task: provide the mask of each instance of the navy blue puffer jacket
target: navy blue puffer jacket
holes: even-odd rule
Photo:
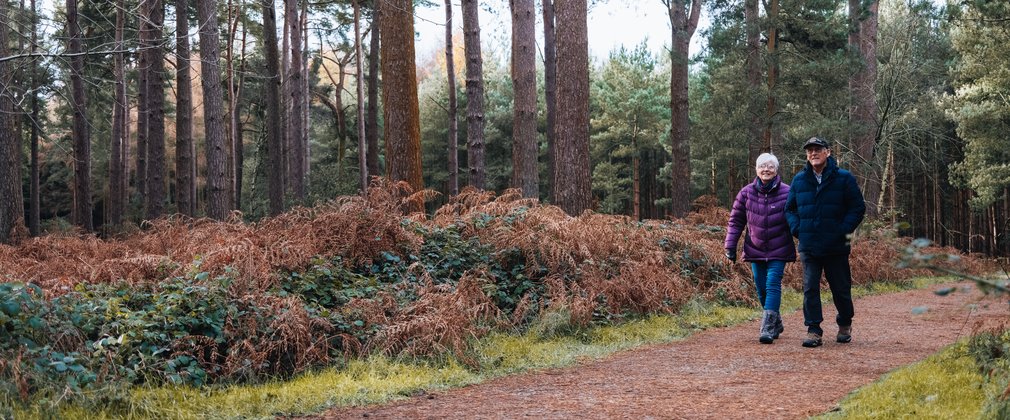
[[[848,235],[854,232],[865,216],[865,203],[854,176],[848,171],[838,167],[834,156],[829,156],[822,175],[822,181],[819,185],[809,162],[806,167],[794,177],[786,205],[786,216],[793,236],[799,239],[798,251],[811,256],[822,256],[847,254],[851,251]]]

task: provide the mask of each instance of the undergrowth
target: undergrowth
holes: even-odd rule
[[[572,218],[555,206],[544,206],[511,190],[499,195],[467,189],[430,216],[402,213],[403,205],[428,193],[378,181],[365,196],[344,197],[312,208],[302,208],[256,223],[242,223],[239,216],[225,222],[171,218],[151,222],[144,231],[112,241],[89,236],[47,236],[31,239],[15,247],[0,245],[0,277],[9,280],[0,287],[0,329],[8,339],[0,341],[0,408],[38,400],[35,407],[72,405],[100,411],[140,413],[133,396],[145,389],[203,392],[242,385],[269,384],[320,371],[344,372],[365,356],[380,354],[394,359],[453,360],[474,371],[509,363],[479,345],[489,337],[566,337],[578,344],[606,339],[606,328],[661,315],[691,314],[701,328],[737,318],[697,312],[709,303],[748,309],[756,304],[747,264],[731,264],[721,255],[726,209],[702,207],[684,219],[640,222],[624,217],[588,213]],[[861,233],[853,248],[854,284],[867,285],[873,279],[900,285],[921,271],[899,269],[882,261],[896,260],[906,243],[886,230]],[[798,287],[798,264],[789,265],[786,287]],[[979,272],[985,269],[977,259],[963,258],[964,270]]]

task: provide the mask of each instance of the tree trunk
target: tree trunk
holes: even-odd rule
[[[370,38],[368,72],[367,100],[366,133],[367,152],[366,161],[369,175],[378,175],[382,173],[382,169],[379,165],[378,156],[379,147],[378,143],[379,133],[378,126],[379,78],[380,32],[380,6],[383,1],[374,1],[375,7],[370,25]]]
[[[777,88],[779,65],[777,44],[778,44],[780,0],[769,0],[766,4],[766,12],[768,16],[769,26],[768,30],[767,53],[768,60],[767,69],[767,97],[762,149],[773,150],[775,146],[781,143],[779,136],[779,127],[776,120],[777,112]]]
[[[74,155],[74,224],[89,232],[93,231],[91,188],[91,166],[90,135],[86,117],[86,101],[83,78],[84,60],[80,26],[78,22],[78,11],[77,0],[66,0],[67,30],[69,40],[68,53],[70,54],[72,99],[71,104],[74,113],[72,131]],[[11,125],[6,125],[5,129],[10,129]],[[20,161],[16,164],[20,169]]]
[[[554,154],[555,158],[553,193],[557,205],[570,215],[578,215],[592,208],[592,196],[590,178],[589,145],[589,93],[587,7],[587,0],[558,0],[555,4],[557,27],[557,72],[565,76],[557,80],[557,102],[566,105],[557,109],[556,133]]]
[[[122,51],[124,47],[125,7],[124,0],[117,0],[117,13],[115,35],[115,48],[118,52],[114,56],[114,91],[113,118],[110,143],[109,172],[109,213],[108,223],[113,226],[121,225],[125,207],[124,199],[125,179],[123,164],[126,157],[123,152],[125,143],[127,139],[125,135],[125,123],[127,108],[127,102],[125,82],[124,54]]]
[[[21,166],[21,149],[20,138],[13,128],[16,116],[13,92],[13,76],[12,61],[0,61],[0,198],[0,244],[14,244],[21,239],[15,232],[24,228],[23,212],[24,208],[20,170]],[[0,1],[0,28],[10,28],[11,19],[8,14],[8,3]],[[7,29],[0,32],[0,56],[10,56]],[[76,2],[73,6],[73,23],[77,21]],[[80,42],[78,31],[74,30],[71,34]],[[71,10],[68,6],[68,21]],[[67,0],[69,5],[73,0]]]
[[[242,101],[241,100],[246,74],[246,65],[247,61],[246,54],[248,32],[245,23],[242,23],[240,49],[238,80],[235,86],[235,91],[233,95],[235,102],[232,106],[232,121],[234,144],[233,143],[234,181],[234,196],[232,200],[232,207],[238,210],[242,210],[242,196],[244,169],[244,145],[243,126],[241,116],[242,109],[241,107]]]
[[[449,130],[447,151],[448,159],[448,182],[447,189],[450,196],[454,196],[459,193],[458,172],[458,129],[456,87],[453,41],[452,1],[445,0],[446,27],[445,31],[446,43],[445,51],[446,59],[448,102],[448,122]]]
[[[223,117],[223,89],[221,84],[218,19],[215,0],[200,0],[198,4],[198,20],[200,24],[200,43],[202,86],[204,97],[205,140],[207,153],[207,183],[208,191],[207,216],[213,219],[222,220],[226,217],[230,206],[230,191],[226,168],[225,131]]]
[[[679,218],[686,216],[690,209],[691,198],[691,170],[689,124],[688,83],[689,44],[697,26],[701,8],[701,0],[692,0],[690,15],[687,14],[685,1],[675,0],[662,0],[667,7],[672,30],[671,69],[671,127],[670,136],[672,155],[672,215]]]
[[[276,31],[276,19],[274,5],[274,0],[262,0],[262,7],[264,35],[264,52],[266,64],[265,102],[266,102],[265,125],[267,149],[266,158],[269,167],[268,182],[269,210],[271,215],[275,216],[284,211],[284,194],[283,137],[281,133],[280,100],[280,92],[281,78],[279,70],[280,61]]]
[[[139,203],[142,211],[147,195],[147,165],[149,121],[149,103],[148,96],[151,67],[149,50],[153,48],[152,33],[149,17],[155,0],[139,0],[138,31],[138,42],[137,65],[138,77],[137,100],[137,135],[135,185],[137,190]]]
[[[194,164],[192,129],[192,82],[190,72],[190,56],[188,10],[188,0],[176,0],[176,8],[177,12],[176,21],[177,78],[176,131],[176,200],[178,213],[192,217],[196,215],[196,202],[195,197],[192,193],[195,180],[191,176]]]
[[[521,189],[523,197],[539,198],[538,150],[537,113],[535,5],[533,0],[510,0],[510,8],[512,15],[512,78],[514,94],[513,121],[513,187]]]
[[[40,224],[40,205],[39,146],[40,132],[39,128],[40,104],[38,94],[33,91],[31,99],[32,117],[30,155],[30,196],[29,231],[32,236],[37,236],[41,233]],[[38,12],[36,1],[32,0],[30,4],[32,17],[31,54],[36,53],[38,42]],[[36,90],[39,86],[38,74],[39,57],[32,57],[31,87]]]
[[[858,59],[860,67],[850,78],[849,86],[852,102],[850,114],[850,123],[852,127],[852,147],[856,154],[855,172],[861,182],[867,206],[867,212],[870,217],[877,215],[878,198],[881,192],[881,183],[875,151],[879,138],[878,113],[875,86],[877,71],[876,53],[878,12],[878,2],[874,0],[867,1],[849,0],[849,13],[850,23],[849,46]]]
[[[747,40],[746,75],[748,90],[748,113],[750,117],[748,128],[748,162],[756,162],[757,157],[763,152],[770,152],[770,149],[765,149],[762,139],[763,122],[761,116],[761,64],[759,12],[759,0],[745,0],[745,27]]]
[[[354,16],[355,44],[355,63],[356,97],[357,106],[356,119],[358,131],[358,148],[360,192],[364,194],[367,189],[369,172],[367,162],[367,146],[365,126],[364,90],[363,69],[363,56],[360,23],[360,5],[357,0],[353,0]]]
[[[413,4],[411,0],[384,0],[381,23],[382,39],[381,61],[383,78],[383,94],[387,175],[392,181],[406,181],[414,191],[420,191],[423,187],[420,147],[420,133],[414,41]],[[421,202],[410,204],[410,211],[421,211]]]
[[[146,219],[156,219],[164,213],[165,191],[165,133],[164,110],[164,33],[163,29],[165,8],[162,0],[152,0],[149,18],[152,47],[147,51],[150,57],[150,71],[148,75],[148,88],[147,93],[149,109],[147,115],[148,119],[147,152],[147,176]]]
[[[289,50],[290,62],[288,69],[286,91],[288,98],[290,115],[288,121],[288,136],[290,147],[290,152],[288,157],[289,179],[291,192],[296,200],[304,200],[306,196],[304,167],[306,151],[304,144],[301,140],[302,124],[302,116],[304,100],[302,96],[302,55],[301,50],[302,40],[298,8],[298,0],[285,0],[285,20],[290,38]]]
[[[555,182],[554,177],[556,130],[557,68],[554,5],[552,0],[542,0],[544,36],[544,60],[546,120],[547,160],[548,188],[551,193],[549,199],[553,202],[558,201],[553,195]]]
[[[483,189],[485,185],[485,149],[484,128],[485,124],[484,105],[484,98],[483,65],[480,40],[479,7],[477,0],[463,0],[464,51],[466,58],[467,133],[468,164],[469,170],[469,184],[478,189]]]

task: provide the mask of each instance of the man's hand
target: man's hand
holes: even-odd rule
[[[735,249],[727,249],[726,248],[725,253],[726,258],[730,260],[731,262],[735,263],[737,258],[736,251]]]

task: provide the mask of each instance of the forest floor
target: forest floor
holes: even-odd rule
[[[805,333],[801,311],[784,314],[785,333],[770,346],[758,343],[759,321],[698,332],[683,340],[624,351],[601,360],[587,361],[572,367],[532,372],[504,377],[473,386],[424,394],[386,405],[337,408],[315,418],[330,419],[371,418],[804,418],[832,410],[849,392],[874,381],[887,372],[923,359],[972,332],[977,327],[998,325],[1010,319],[1006,299],[987,297],[967,283],[961,283],[958,290],[944,297],[932,292],[944,286],[861,298],[856,300],[852,343],[835,343],[834,305],[824,304],[824,346],[806,349],[800,345]]]

